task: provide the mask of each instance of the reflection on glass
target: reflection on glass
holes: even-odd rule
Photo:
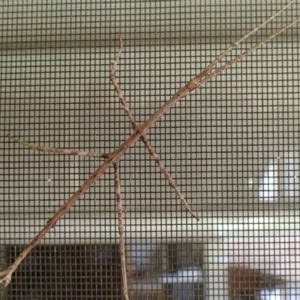
[[[287,152],[283,157],[279,157],[270,160],[268,165],[267,170],[264,174],[259,187],[259,200],[266,202],[274,202],[282,200],[287,201],[295,201],[299,196],[299,159],[297,154],[293,152]]]

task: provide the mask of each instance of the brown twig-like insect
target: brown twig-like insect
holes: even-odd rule
[[[119,171],[118,162],[117,162],[113,164],[115,165],[114,166],[115,178],[114,176],[115,184],[115,190],[117,202],[118,225],[120,240],[120,244],[119,246],[121,265],[122,284],[123,290],[123,294],[125,298],[125,300],[129,300],[128,293],[127,281],[126,266],[125,244],[124,239],[124,235],[123,216],[121,194],[120,182]]]
[[[289,6],[292,2],[284,7],[284,8],[242,37],[231,45],[207,67],[182,87],[158,110],[146,121],[139,125],[136,124],[117,82],[115,76],[115,70],[123,47],[121,37],[120,40],[120,49],[113,63],[111,71],[110,78],[114,86],[120,101],[133,127],[133,132],[114,152],[107,154],[100,154],[68,149],[62,149],[38,146],[33,144],[27,143],[9,135],[8,136],[15,141],[25,146],[39,151],[59,154],[78,155],[82,155],[92,157],[104,158],[105,160],[102,164],[71,197],[64,204],[54,216],[50,218],[44,227],[34,238],[30,243],[7,269],[0,273],[0,282],[2,282],[7,286],[11,280],[12,275],[23,260],[29,253],[60,218],[89,187],[105,172],[107,168],[113,165],[115,169],[115,182],[120,240],[121,272],[122,270],[123,291],[124,297],[128,300],[128,292],[126,276],[126,269],[124,243],[124,235],[119,174],[118,169],[118,162],[128,148],[134,145],[137,140],[141,140],[165,176],[167,180],[188,211],[193,217],[197,218],[188,205],[175,183],[155,152],[146,139],[145,134],[154,123],[181,99],[187,96],[194,90],[200,87],[208,81],[232,65],[246,56],[254,50],[269,41],[295,24],[300,21],[300,17],[286,25],[233,59],[218,67],[217,65],[232,49],[252,35],[278,15]]]

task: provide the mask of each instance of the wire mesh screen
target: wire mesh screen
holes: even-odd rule
[[[294,26],[180,101],[147,132],[147,139],[166,167],[194,213],[199,217],[199,222],[190,215],[142,143],[138,140],[121,158],[119,164],[122,197],[127,280],[129,299],[185,300],[190,299],[300,299],[299,142],[299,26]],[[0,167],[0,270],[8,267],[66,201],[103,162],[103,158],[37,152],[13,141],[7,135],[35,145],[110,154],[129,137],[133,130],[109,78],[111,67],[119,47],[117,32],[121,33],[124,46],[116,72],[116,78],[137,124],[143,123],[191,78],[203,69],[230,44],[280,9],[286,3],[271,1],[52,1],[43,2],[36,1],[5,1],[0,4],[1,16],[0,39],[1,54]],[[70,208],[20,264],[7,287],[0,285],[0,299],[122,299],[122,279],[114,175],[112,166]],[[300,15],[300,3],[294,5],[233,51],[230,59]]]

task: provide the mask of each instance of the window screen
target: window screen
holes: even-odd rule
[[[299,26],[296,25],[213,79],[178,103],[147,132],[147,138],[200,221],[190,216],[141,142],[137,141],[119,161],[123,210],[127,281],[130,299],[184,300],[189,299],[217,300],[242,299],[300,299],[299,146]],[[119,47],[117,32],[121,33],[124,46],[116,72],[116,78],[137,124],[144,122],[182,86],[205,67],[230,44],[283,7],[282,1],[104,1],[43,1],[1,2],[0,55],[1,88],[0,93],[0,181],[0,270],[9,266],[52,216],[102,163],[103,159],[71,155],[47,154],[29,149],[8,138],[7,134],[36,145],[111,154],[133,131],[109,79],[110,69]],[[109,169],[80,198],[30,253],[15,272],[9,285],[0,287],[0,299],[122,299],[122,282],[113,167]],[[291,7],[230,53],[229,60],[300,15],[300,6],[295,2]]]

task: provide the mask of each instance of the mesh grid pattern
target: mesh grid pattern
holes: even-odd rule
[[[120,172],[124,213],[128,284],[131,299],[270,299],[271,295],[279,292],[281,299],[292,299],[288,294],[300,295],[299,150],[299,25],[294,27],[212,80],[171,109],[147,134],[148,139],[169,171],[193,210],[200,218],[199,223],[190,217],[142,144],[138,141],[120,160]],[[33,144],[103,153],[110,153],[130,135],[132,129],[109,80],[111,64],[118,49],[117,32],[121,32],[125,45],[116,74],[118,81],[137,123],[143,122],[193,76],[198,73],[230,44],[269,16],[282,8],[283,3],[254,1],[53,1],[41,3],[29,1],[0,3],[1,88],[0,93],[0,181],[0,267],[5,269],[52,216],[101,163],[100,159],[72,156],[42,154],[21,146],[4,136],[8,133]],[[0,286],[0,299],[121,299],[121,280],[113,170],[109,169],[72,207],[23,262],[7,288]],[[299,15],[299,4],[295,3],[285,13],[232,52],[231,58]]]

